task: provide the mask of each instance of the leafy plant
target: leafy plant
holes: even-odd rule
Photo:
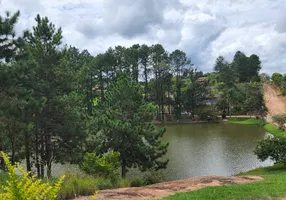
[[[55,200],[60,189],[62,183],[64,179],[64,175],[59,179],[53,187],[47,183],[43,183],[41,179],[36,179],[35,176],[31,176],[31,174],[27,173],[19,164],[19,163],[15,166],[12,165],[7,156],[4,152],[0,152],[3,158],[8,170],[8,176],[7,185],[2,186],[2,192],[0,195],[0,200]],[[17,176],[16,171],[17,167],[21,173],[21,176]]]
[[[280,129],[283,129],[283,126],[286,122],[286,114],[278,114],[280,115],[276,115],[272,117],[273,121],[279,125]]]
[[[119,161],[120,153],[115,151],[112,151],[104,155],[97,155],[95,152],[91,153],[86,153],[82,164],[80,167],[82,170],[88,174],[102,176],[106,178],[111,178],[111,179],[118,175],[116,173],[120,165]]]
[[[259,141],[258,144],[255,149],[254,152],[261,161],[264,161],[269,158],[275,162],[280,162],[286,165],[286,139],[275,137],[268,137],[267,139]]]

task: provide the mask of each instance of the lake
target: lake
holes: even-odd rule
[[[210,175],[232,175],[259,167],[273,165],[271,161],[260,162],[253,153],[257,141],[262,139],[269,135],[264,129],[256,125],[229,124],[225,123],[221,123],[205,124],[192,124],[168,125],[167,130],[162,140],[169,143],[167,156],[170,160],[168,165],[163,174],[166,180],[172,180],[183,179],[191,177]],[[62,174],[66,171],[71,171],[74,173],[81,173],[77,166],[66,164],[63,166],[59,164],[53,164],[53,175],[58,176]],[[142,176],[143,175],[136,170],[131,170],[126,174],[130,177]]]
[[[263,128],[255,125],[229,124],[225,123],[216,123],[214,124],[192,124],[168,125],[167,130],[164,136],[163,140],[170,143],[169,144],[167,156],[170,160],[167,168],[164,173],[165,173],[168,180],[175,180],[198,176],[213,175],[233,175],[259,167],[264,166],[268,166],[274,164],[269,160],[264,162],[260,162],[253,153],[257,141],[263,139],[269,135]]]

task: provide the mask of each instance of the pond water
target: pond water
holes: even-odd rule
[[[259,167],[264,166],[268,166],[274,164],[269,160],[264,162],[260,162],[253,153],[257,141],[267,137],[270,133],[265,132],[263,128],[255,125],[228,124],[226,123],[217,123],[215,124],[194,124],[168,125],[167,130],[164,136],[163,140],[169,142],[167,157],[170,159],[168,166],[164,173],[165,173],[168,180],[175,180],[198,176],[213,175],[232,175]]]
[[[269,160],[264,162],[260,162],[253,153],[257,141],[266,137],[270,133],[265,132],[263,128],[254,125],[228,124],[226,123],[217,123],[213,124],[194,124],[168,125],[167,130],[162,140],[169,143],[167,155],[170,161],[167,167],[163,172],[164,176],[166,180],[175,180],[198,176],[213,175],[232,175],[259,167],[264,166],[268,166],[274,164]],[[81,173],[77,166],[66,164],[67,165],[53,164],[53,175],[58,176],[69,170],[74,173]],[[142,176],[142,174],[136,170],[130,170],[127,177],[133,177]]]

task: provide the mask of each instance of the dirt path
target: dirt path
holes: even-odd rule
[[[267,121],[272,122],[271,117],[278,114],[286,113],[286,97],[284,97],[281,95],[281,91],[275,86],[270,84],[265,84],[263,85],[264,91],[264,97],[266,106],[268,109]]]
[[[108,190],[104,190],[100,191],[96,199],[97,200],[133,200],[156,199],[171,195],[177,192],[184,192],[191,191],[199,189],[210,186],[217,186],[237,184],[242,184],[259,181],[263,180],[263,178],[256,176],[207,176],[203,177],[199,177],[176,181],[164,182],[156,184],[143,187],[135,187],[123,188]],[[92,197],[82,197],[75,200],[92,200]]]

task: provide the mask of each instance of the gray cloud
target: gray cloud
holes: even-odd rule
[[[220,55],[225,56],[228,61],[232,59],[235,52],[240,50],[248,54],[258,54],[262,60],[263,72],[271,73],[275,71],[286,73],[286,60],[284,56],[286,52],[286,16],[283,12],[286,8],[285,0],[204,0],[120,0],[22,0],[3,0],[0,9],[1,14],[6,10],[14,11],[21,10],[21,17],[16,28],[19,35],[25,29],[30,28],[35,24],[34,19],[37,13],[48,17],[57,27],[62,26],[65,42],[83,49],[87,49],[93,54],[105,51],[108,47],[117,45],[130,46],[135,43],[148,44],[160,43],[170,52],[178,48],[184,50],[192,60],[194,64],[204,71],[211,71],[216,58]]]

